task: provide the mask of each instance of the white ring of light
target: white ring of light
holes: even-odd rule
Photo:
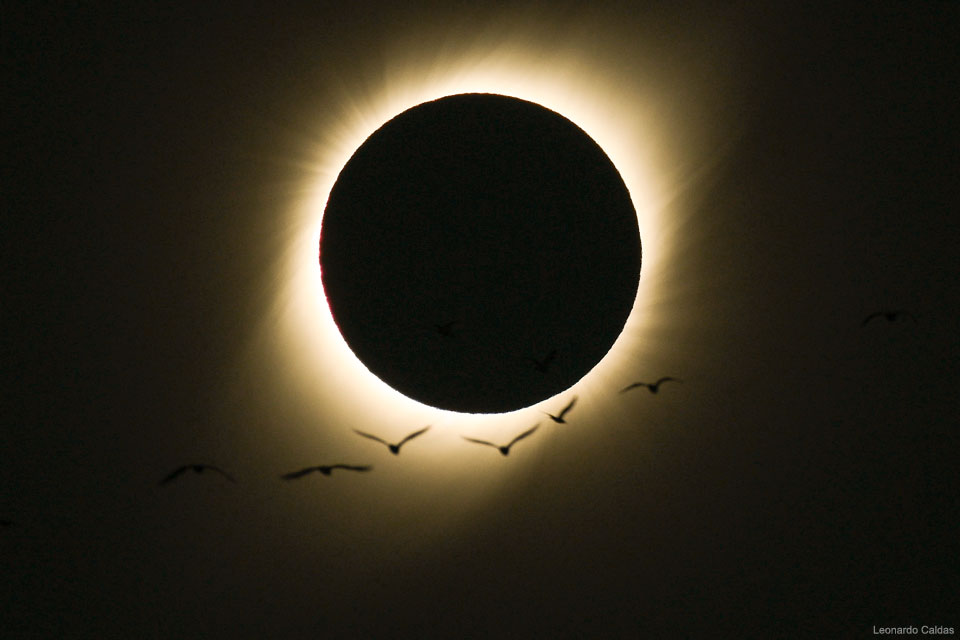
[[[423,423],[468,428],[485,438],[507,437],[521,426],[543,417],[541,409],[555,407],[572,394],[580,395],[579,412],[587,411],[597,391],[609,392],[609,381],[619,378],[649,347],[642,338],[655,319],[651,313],[661,300],[664,268],[675,248],[674,239],[684,220],[669,208],[683,183],[657,167],[677,165],[665,138],[671,126],[654,126],[655,113],[664,111],[637,81],[626,82],[612,70],[591,65],[587,52],[595,43],[593,37],[545,55],[542,46],[506,43],[503,37],[497,43],[444,51],[444,60],[425,63],[412,56],[396,56],[393,68],[386,71],[374,91],[348,90],[338,97],[338,113],[323,116],[310,181],[304,188],[305,195],[288,212],[286,253],[279,277],[282,284],[269,325],[281,331],[279,350],[292,378],[316,396],[317,405],[339,414],[351,413],[356,423],[402,425],[408,431]],[[328,196],[343,166],[370,135],[393,117],[424,102],[462,93],[494,93],[534,102],[563,116],[584,130],[606,153],[622,177],[635,207],[642,246],[642,273],[633,307],[622,332],[604,358],[571,388],[534,406],[502,414],[458,413],[425,405],[396,391],[367,370],[342,339],[324,297],[318,256],[320,228]]]

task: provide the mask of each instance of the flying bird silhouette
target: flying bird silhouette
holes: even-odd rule
[[[236,482],[231,476],[221,469],[212,465],[202,464],[187,464],[176,469],[164,478],[159,484],[164,485],[172,481],[188,470],[191,470],[198,474],[202,474],[207,469],[217,472],[231,482]]]
[[[682,382],[681,380],[671,377],[663,377],[653,383],[635,382],[627,386],[620,390],[620,393],[624,393],[638,387],[646,387],[653,394],[657,393],[661,384],[668,381]]]
[[[566,406],[560,411],[558,415],[554,415],[546,412],[543,413],[552,419],[555,423],[562,424],[566,423],[564,417],[573,407],[577,400],[577,396],[574,396]]]
[[[881,310],[870,314],[861,322],[861,327],[865,326],[874,319],[879,317],[883,317],[889,322],[893,322],[901,317],[906,317],[912,320],[916,323],[916,319],[912,314],[907,311],[901,310]]]
[[[9,527],[13,525],[13,521],[3,519],[1,520],[0,521],[0,526],[5,527]]]
[[[551,351],[541,360],[534,358],[530,358],[534,365],[535,369],[541,373],[547,373],[550,366],[556,355],[556,351],[555,349]]]
[[[433,325],[436,331],[442,336],[447,337],[451,337],[453,334],[453,326],[459,322],[457,320],[453,320],[442,324],[435,324]]]
[[[521,440],[529,436],[539,427],[539,423],[531,428],[518,435],[514,438],[506,445],[500,445],[487,441],[462,436],[466,441],[493,447],[499,450],[503,456],[507,456],[512,446]]]
[[[332,465],[322,465],[309,467],[282,475],[281,478],[288,480],[298,479],[313,472],[319,472],[326,476],[330,476],[333,470],[337,469],[341,469],[360,472],[366,472],[371,470],[372,466],[361,466],[341,464],[336,464]]]
[[[377,441],[387,446],[391,453],[398,455],[401,447],[410,440],[422,434],[428,430],[430,427],[429,425],[406,436],[399,442],[395,444],[389,443],[377,436],[354,429],[354,432],[363,437]]]

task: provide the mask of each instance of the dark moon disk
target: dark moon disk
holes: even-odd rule
[[[569,388],[598,363],[621,332],[635,300],[641,266],[641,247],[636,213],[623,180],[605,153],[586,133],[564,117],[537,104],[496,94],[461,94],[427,102],[401,113],[371,135],[344,166],[329,196],[321,226],[320,259],[323,287],[334,319],[348,346],[372,373],[398,391],[425,404],[458,412],[485,413],[505,412],[529,406]]]

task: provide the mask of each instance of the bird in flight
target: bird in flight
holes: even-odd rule
[[[529,358],[533,363],[536,370],[544,374],[548,372],[548,370],[556,355],[556,351],[555,349],[551,351],[541,360],[534,358]]]
[[[453,326],[459,322],[456,320],[452,320],[442,324],[435,324],[433,325],[436,331],[442,336],[447,337],[451,337],[453,334]]]
[[[493,447],[499,450],[503,456],[507,456],[512,446],[519,441],[527,437],[537,430],[539,423],[515,437],[506,445],[501,446],[491,442],[462,436],[466,441]]]
[[[639,387],[646,387],[653,394],[657,393],[661,384],[668,381],[682,382],[681,380],[671,377],[663,377],[653,383],[635,382],[627,386],[620,390],[620,394]]]
[[[377,436],[354,429],[354,432],[361,436],[381,443],[387,446],[391,453],[398,455],[400,449],[405,443],[414,438],[419,436],[428,430],[430,427],[429,425],[406,436],[399,442],[395,444],[389,443]]]
[[[870,314],[862,321],[861,326],[865,326],[874,319],[879,317],[883,317],[889,322],[893,322],[901,317],[906,317],[912,320],[916,323],[916,318],[909,312],[902,310],[881,310]]]
[[[543,412],[556,423],[561,424],[567,423],[564,417],[573,407],[577,400],[577,396],[574,396],[566,406],[560,411],[558,415],[554,415],[546,412]]]
[[[164,485],[172,481],[188,470],[191,470],[198,474],[202,474],[207,469],[211,470],[220,474],[231,482],[236,482],[231,476],[221,469],[212,465],[202,464],[188,464],[177,468],[164,478],[159,484]]]
[[[361,466],[341,464],[336,464],[332,465],[322,465],[309,467],[282,475],[281,478],[288,480],[298,479],[313,472],[317,471],[326,476],[330,476],[333,470],[337,469],[341,469],[360,472],[366,472],[371,470],[372,466]]]

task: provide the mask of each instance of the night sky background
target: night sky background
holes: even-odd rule
[[[517,5],[496,11],[458,3],[413,2],[402,6],[241,3],[228,7],[3,5],[3,94],[0,461],[0,588],[0,629],[5,637],[279,638],[320,637],[862,637],[875,626],[960,626],[957,461],[960,375],[958,325],[960,4],[953,2],[878,2],[847,11],[831,4],[717,9],[706,3],[659,9],[631,3]],[[649,205],[661,227],[646,236],[637,318],[602,376],[584,381],[567,426],[546,423],[506,458],[460,437],[508,438],[566,402],[565,393],[514,417],[463,418],[376,402],[349,385],[340,361],[313,353],[276,314],[290,240],[311,233],[291,212],[302,198],[333,125],[375,100],[384,85],[428,80],[452,58],[515,47],[531,52],[530,84],[558,53],[575,94],[607,83],[624,91],[596,98],[600,106],[639,97],[636,113],[659,141],[656,170],[668,196]],[[374,465],[374,471],[282,482],[279,474],[328,461]],[[395,440],[429,422],[433,428],[396,456],[350,432],[357,427]],[[186,475],[166,487],[156,483],[175,467],[193,461],[220,465],[238,479]],[[684,379],[655,395],[618,388],[663,375]],[[871,311],[909,309],[917,321],[860,323]]]

